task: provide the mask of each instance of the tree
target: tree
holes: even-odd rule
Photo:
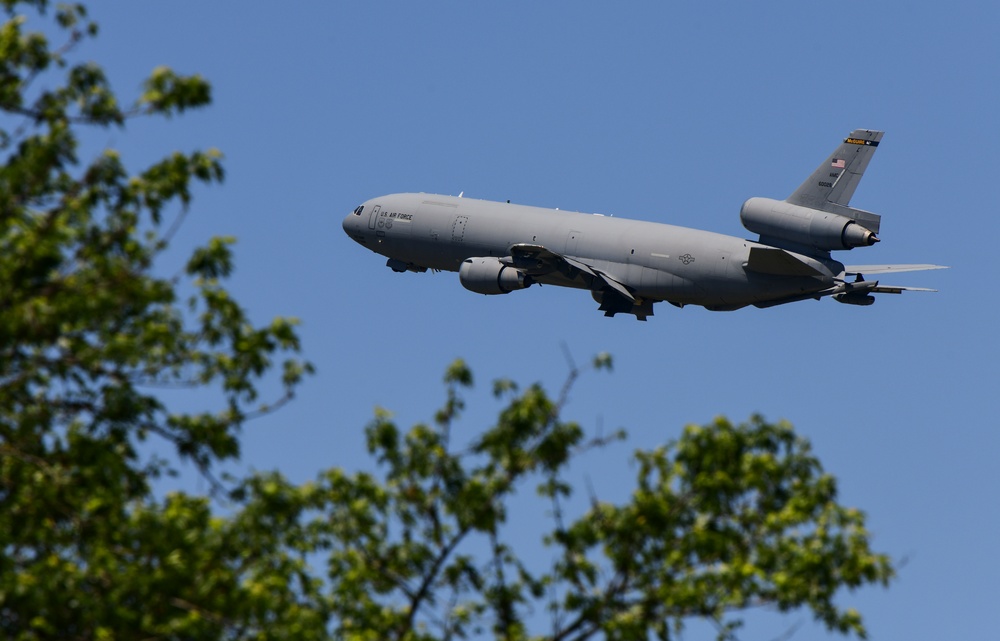
[[[107,149],[88,162],[79,160],[81,127],[122,127],[133,116],[173,116],[210,103],[210,85],[198,76],[183,77],[166,68],[155,69],[132,107],[122,107],[98,64],[71,61],[82,42],[98,33],[81,5],[51,9],[45,0],[3,2],[6,21],[0,29],[0,388],[0,636],[17,639],[130,637],[139,630],[167,637],[189,635],[207,615],[198,597],[205,581],[234,582],[236,558],[204,556],[213,549],[189,538],[203,526],[209,534],[220,528],[204,499],[177,495],[161,503],[152,499],[149,481],[172,469],[163,461],[141,459],[136,446],[151,435],[165,439],[214,482],[213,464],[238,456],[240,427],[259,411],[258,386],[280,357],[284,393],[271,407],[288,400],[310,366],[288,356],[300,348],[292,319],[280,319],[256,329],[221,284],[232,268],[231,238],[216,238],[194,252],[179,277],[159,277],[155,266],[191,199],[193,184],[219,182],[224,176],[218,151],[176,152],[132,175],[117,152]],[[154,393],[159,386],[218,389],[221,407],[197,414],[173,412]],[[46,29],[63,40],[55,47],[44,34],[27,30],[28,23],[52,16],[54,24]],[[197,292],[186,301],[178,299],[182,286]]]
[[[639,471],[635,493],[624,503],[574,500],[566,469],[577,454],[621,437],[588,438],[580,426],[561,418],[567,388],[554,400],[539,384],[522,391],[506,380],[493,387],[505,404],[495,424],[463,444],[451,433],[473,375],[461,361],[447,370],[447,401],[432,423],[402,432],[383,411],[367,428],[368,445],[379,473],[322,472],[314,482],[294,486],[276,472],[235,480],[215,479],[219,463],[239,456],[239,433],[246,421],[289,400],[311,366],[294,358],[300,342],[289,318],[256,329],[222,284],[232,271],[231,239],[216,238],[194,251],[181,276],[162,277],[156,264],[190,201],[194,184],[221,182],[223,172],[218,151],[177,152],[134,174],[113,149],[81,163],[79,133],[82,127],[123,127],[134,116],[174,116],[210,103],[210,86],[202,79],[157,68],[132,106],[123,109],[99,66],[71,61],[80,45],[98,32],[81,5],[51,9],[45,0],[2,1],[8,18],[0,31],[0,470],[0,635],[13,639],[442,639],[486,636],[569,640],[669,638],[691,617],[715,621],[723,638],[734,633],[741,609],[765,604],[784,610],[807,608],[830,629],[864,635],[860,615],[833,602],[840,589],[890,581],[893,571],[889,558],[871,551],[862,513],[836,503],[836,483],[787,424],[717,422],[687,429],[675,443],[636,455]],[[514,493],[533,483],[553,516],[539,544],[553,561],[540,569],[527,563],[509,518]],[[140,456],[140,442],[162,438],[212,482],[212,496],[155,495],[150,484],[177,464]],[[222,407],[199,413],[176,412],[155,394],[163,386],[213,389]],[[259,385],[278,366],[285,392],[262,406]],[[51,16],[64,41],[56,47],[27,24]]]
[[[537,385],[519,394],[509,381],[496,385],[497,394],[510,397],[497,422],[464,448],[454,448],[450,428],[463,404],[458,389],[471,384],[471,372],[459,361],[448,371],[449,395],[433,426],[418,425],[404,435],[383,413],[367,429],[369,450],[385,471],[383,478],[331,470],[316,491],[328,495],[311,527],[331,551],[329,580],[334,597],[331,605],[338,639],[444,639],[486,635],[507,639],[538,638],[557,640],[671,638],[690,618],[705,618],[717,624],[720,638],[729,638],[742,623],[734,613],[749,607],[770,606],[782,611],[806,607],[831,630],[866,636],[860,615],[833,602],[838,590],[873,583],[887,584],[894,572],[888,557],[871,551],[862,513],[836,503],[836,483],[788,424],[771,424],[758,417],[736,426],[721,418],[706,426],[688,426],[677,441],[655,450],[635,453],[639,469],[636,489],[625,504],[612,504],[592,497],[589,509],[570,521],[563,506],[574,490],[563,474],[579,450],[604,446],[610,439],[587,439],[578,424],[561,420],[562,400],[553,400]],[[538,494],[550,502],[551,528],[542,538],[554,562],[542,571],[528,565],[519,551],[522,530],[507,523],[510,500],[517,489],[535,479]],[[548,612],[547,622],[529,616],[533,612]],[[473,550],[489,550],[482,559]]]

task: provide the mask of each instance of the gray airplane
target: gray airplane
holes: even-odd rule
[[[478,294],[504,294],[540,283],[590,290],[607,317],[626,312],[643,321],[653,313],[653,304],[664,300],[679,307],[691,304],[722,312],[749,306],[764,307],[829,296],[844,304],[871,305],[875,294],[929,289],[881,285],[865,275],[944,268],[933,264],[846,266],[831,257],[831,252],[876,244],[881,216],[847,206],[884,133],[861,129],[853,131],[788,199],[751,198],[743,204],[740,216],[745,229],[760,236],[758,241],[665,224],[449,196],[422,194],[396,194],[374,198],[357,207],[342,223],[351,239],[388,258],[387,266],[397,272],[458,271],[461,285]]]

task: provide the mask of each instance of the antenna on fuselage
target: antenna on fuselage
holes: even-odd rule
[[[459,195],[458,194],[458,198],[462,198],[464,193],[464,191],[461,191]]]

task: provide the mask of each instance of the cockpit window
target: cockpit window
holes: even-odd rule
[[[364,206],[362,205],[356,208],[353,213],[358,216],[360,216],[364,210]]]

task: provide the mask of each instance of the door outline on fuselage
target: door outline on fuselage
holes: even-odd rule
[[[569,230],[567,237],[565,253],[569,255],[578,255],[579,242],[582,236],[582,232],[575,230]]]
[[[375,205],[372,210],[369,220],[368,224],[368,228],[372,230],[376,229],[376,223],[380,212],[381,206],[379,205]]]
[[[453,223],[452,230],[452,241],[457,242],[463,242],[464,238],[465,230],[468,220],[468,216],[462,215],[457,215]]]

